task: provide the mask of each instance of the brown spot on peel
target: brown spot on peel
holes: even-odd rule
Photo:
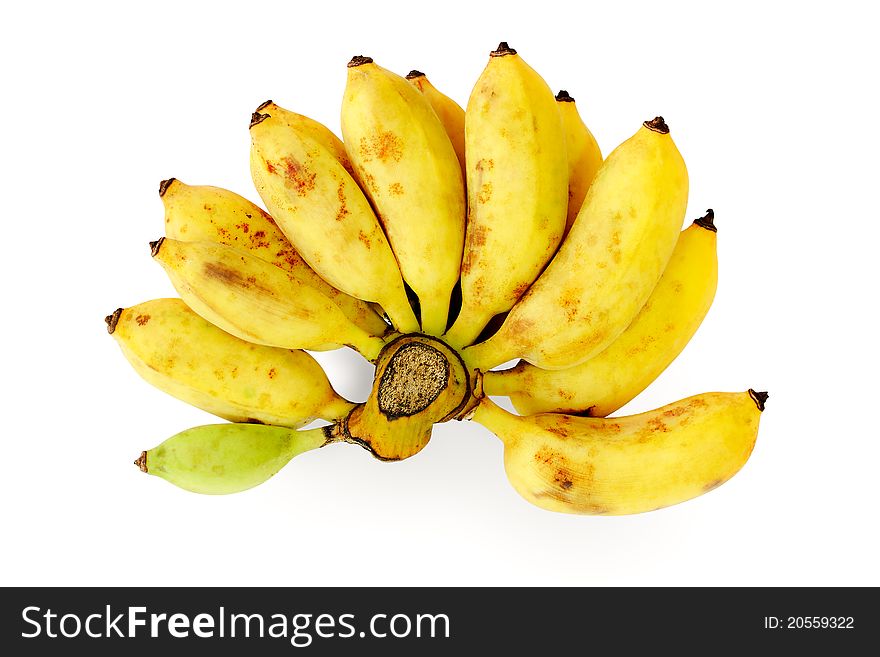
[[[147,462],[147,451],[143,451],[140,455],[133,463],[144,473],[148,473]]]
[[[159,194],[160,198],[164,196],[169,187],[175,182],[176,178],[172,178],[167,179],[161,181],[159,187]]]
[[[125,310],[121,307],[116,309],[113,313],[105,317],[105,322],[107,326],[108,334],[113,334],[115,330],[122,313]]]
[[[644,126],[649,129],[660,134],[669,134],[669,128],[662,116],[658,116],[651,120],[643,122]]]
[[[352,58],[347,65],[348,68],[354,68],[366,64],[373,63],[373,59],[370,57],[361,55],[357,55]]]
[[[714,212],[711,208],[706,210],[706,214],[704,216],[694,220],[694,224],[712,232],[717,232],[717,228],[714,224]]]
[[[764,411],[766,402],[769,397],[769,393],[765,391],[763,392],[758,392],[750,388],[748,391],[748,393],[755,403],[760,412]]]
[[[165,240],[165,237],[160,237],[158,240],[149,242],[151,252],[151,256],[155,257],[159,254],[161,247]]]
[[[141,314],[136,317],[136,323],[140,326],[144,326],[150,321],[151,317],[149,314]]]
[[[509,46],[507,42],[501,42],[495,51],[490,52],[490,57],[501,57],[509,55],[516,55],[517,51]]]

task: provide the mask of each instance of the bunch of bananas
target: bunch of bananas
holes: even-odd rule
[[[150,384],[230,422],[192,428],[141,454],[137,466],[191,492],[219,494],[245,490],[268,479],[299,453],[337,442],[357,443],[382,460],[404,459],[424,448],[437,421],[473,419],[503,439],[506,475],[522,497],[543,508],[570,513],[625,514],[656,509],[690,499],[723,483],[741,468],[752,451],[767,393],[704,393],[637,416],[607,418],[652,382],[684,348],[711,306],[717,283],[716,231],[711,210],[681,232],[688,196],[688,173],[662,116],[646,122],[605,159],[567,91],[557,93],[504,42],[491,55],[464,111],[416,70],[402,78],[362,56],[351,59],[342,106],[342,141],[322,124],[266,101],[250,118],[252,178],[269,213],[229,190],[165,180],[159,190],[165,209],[165,236],[149,245],[180,295],[114,311],[106,325],[134,369]],[[364,404],[340,398],[309,351],[344,347],[353,348],[377,366],[372,392]],[[511,414],[494,404],[488,395],[509,395],[520,415]],[[317,429],[300,429],[317,418],[330,423]],[[493,370],[516,357],[522,360],[513,369]]]

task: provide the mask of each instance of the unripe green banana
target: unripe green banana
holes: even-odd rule
[[[274,475],[294,457],[304,452],[321,447],[328,443],[328,435],[325,427],[301,431],[275,426],[247,424],[216,424],[196,427],[178,433],[152,449],[143,452],[134,463],[145,473],[155,475],[185,490],[206,494],[228,494],[243,491],[263,483]]]
[[[255,422],[298,428],[317,418],[334,421],[348,414],[355,405],[340,397],[332,388],[321,366],[307,352],[256,345],[240,339],[218,328],[195,313],[182,300],[170,298],[148,301],[126,309],[118,309],[106,319],[108,329],[135,370],[146,380],[161,390],[206,411],[235,422]]]

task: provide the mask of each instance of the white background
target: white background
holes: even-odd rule
[[[715,3],[410,2],[225,3],[16,3],[4,11],[2,49],[3,388],[0,583],[119,585],[514,585],[519,584],[878,585],[877,465],[880,460],[877,394],[878,179],[877,18],[867,3],[738,2],[720,10]],[[606,154],[656,113],[666,118],[691,174],[690,220],[712,206],[718,219],[721,278],[715,306],[687,350],[654,385],[625,410],[640,412],[704,390],[770,390],[755,454],[740,474],[714,492],[679,506],[629,518],[558,516],[522,502],[503,476],[501,442],[478,426],[460,422],[439,426],[425,451],[401,464],[381,464],[356,446],[337,446],[302,455],[265,486],[231,497],[199,497],[142,474],[130,463],[142,450],[185,428],[214,420],[139,380],[104,329],[103,317],[115,308],[174,293],[146,246],[163,231],[158,182],[165,177],[226,187],[257,200],[248,175],[248,115],[266,97],[336,129],[348,58],[361,53],[400,73],[419,67],[443,90],[464,104],[491,50],[504,38],[555,88],[568,89]],[[318,355],[339,391],[355,400],[366,397],[372,369],[350,351]]]

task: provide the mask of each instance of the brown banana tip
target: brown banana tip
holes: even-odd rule
[[[148,473],[147,462],[147,451],[143,451],[138,458],[134,461],[134,465],[135,465],[144,473]]]
[[[761,392],[756,391],[750,388],[748,391],[748,393],[755,403],[760,412],[764,411],[766,402],[769,397],[769,393],[765,391]]]
[[[271,117],[269,114],[257,112],[253,112],[251,116],[249,128],[252,128],[266,119]]]
[[[557,94],[555,98],[558,102],[575,102],[575,99],[571,96],[569,94],[566,90],[560,90]]]
[[[703,217],[697,219],[692,222],[696,225],[713,232],[717,232],[717,228],[714,224],[714,211],[710,208]]]
[[[105,322],[107,326],[108,334],[113,334],[115,330],[122,313],[124,309],[120,307],[116,309],[113,313],[105,317]]]
[[[160,198],[164,196],[168,189],[176,180],[174,177],[161,181],[159,187],[159,194]]]
[[[356,55],[348,62],[347,67],[352,68],[360,66],[366,64],[373,63],[373,59],[371,57],[360,55]]]
[[[158,240],[149,242],[152,257],[156,257],[159,253],[161,247],[165,240],[165,237],[160,237]]]
[[[669,128],[662,116],[658,116],[651,120],[643,122],[643,125],[647,128],[660,134],[669,134]]]
[[[421,77],[425,77],[425,73],[422,72],[418,70],[412,69],[405,77],[409,80]]]
[[[254,113],[258,113],[273,103],[274,102],[270,99],[269,99],[260,104],[256,109]]]
[[[508,55],[516,55],[517,51],[509,46],[507,42],[501,41],[496,50],[490,52],[490,57],[502,57]]]

